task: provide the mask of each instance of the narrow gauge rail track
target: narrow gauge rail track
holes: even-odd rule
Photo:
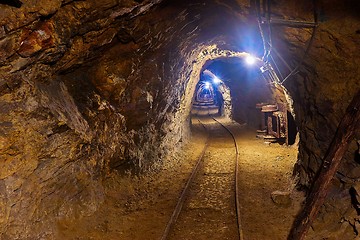
[[[204,164],[204,160],[206,157],[206,152],[208,151],[211,139],[212,138],[209,127],[206,127],[205,124],[198,119],[199,123],[204,127],[208,134],[207,140],[201,153],[186,183],[179,197],[177,204],[167,225],[163,233],[161,240],[166,240],[170,238],[171,233],[174,229],[177,223],[179,216],[182,212],[184,204],[191,196],[191,186],[193,186],[196,178],[199,178],[199,171]],[[233,237],[233,239],[239,238],[237,239],[243,240],[243,236],[241,224],[240,211],[239,193],[238,180],[238,151],[238,147],[235,136],[229,128],[228,128],[218,120],[216,118],[212,118],[215,124],[221,125],[221,128],[225,130],[231,137],[234,145],[235,151],[235,156],[233,160],[235,166],[233,172],[234,175],[233,180],[233,187],[234,191],[233,194],[235,199],[232,200],[236,203],[232,207],[236,214],[236,218],[233,219],[234,224],[236,224],[237,230],[237,237]],[[223,228],[227,228],[227,226],[223,226]]]

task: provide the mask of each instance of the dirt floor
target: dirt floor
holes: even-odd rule
[[[170,158],[156,171],[139,176],[132,176],[128,174],[119,175],[115,172],[105,180],[106,197],[104,202],[101,206],[93,215],[74,220],[65,220],[58,222],[59,232],[58,239],[122,239],[126,240],[161,239],[164,230],[189,175],[206,142],[208,134],[200,124],[193,124],[192,129],[192,139],[182,150],[179,154]],[[240,157],[239,167],[240,172],[239,177],[241,212],[241,221],[244,240],[267,240],[286,239],[293,220],[300,206],[303,196],[294,190],[294,182],[291,177],[292,169],[297,157],[297,147],[274,144],[265,144],[263,140],[256,138],[256,130],[237,124],[226,122],[235,134],[239,145]],[[214,176],[210,174],[214,166],[225,174],[230,173],[232,165],[231,161],[215,161],[222,158],[228,153],[222,152],[216,153],[216,147],[223,147],[221,151],[228,148],[233,155],[233,148],[227,144],[227,140],[222,141],[222,135],[210,147],[212,151],[205,154],[211,155],[212,162],[208,162],[201,174],[208,174],[208,179]],[[199,199],[195,201],[186,203],[189,208],[205,209],[211,200],[210,195],[229,197],[231,186],[223,187],[231,181],[226,177],[215,178],[224,183],[217,186],[215,190],[206,194],[197,194],[197,197],[208,196],[203,200]],[[171,235],[171,239],[189,239],[177,234],[185,226],[188,232],[196,232],[196,224],[186,224],[177,226]],[[234,225],[228,223],[224,220],[222,224],[216,223],[220,229],[233,229]],[[211,205],[218,205],[219,212],[228,213],[227,207],[222,208],[222,203],[216,202]],[[191,239],[224,239],[209,236],[205,238],[190,234]],[[200,223],[207,217],[198,210],[197,215]],[[209,185],[198,182],[197,186],[209,189]],[[228,239],[237,239],[235,235],[230,234]],[[209,232],[214,231],[215,228],[213,224]],[[183,220],[180,213],[179,222]],[[197,192],[205,192],[200,188]]]
[[[235,202],[235,175],[236,153],[234,142],[230,134],[218,123],[212,119],[200,119],[194,119],[193,126],[202,127],[203,123],[208,130],[208,146],[205,150],[199,169],[189,189],[184,205],[177,221],[170,233],[170,240],[182,239],[186,240],[195,239],[218,239],[229,240],[238,238]]]
[[[236,132],[237,140],[239,147],[239,183],[240,189],[239,196],[241,207],[241,217],[244,239],[257,240],[282,240],[286,239],[294,219],[301,207],[304,197],[304,193],[295,190],[295,180],[292,176],[292,170],[297,158],[297,146],[288,146],[275,143],[267,144],[262,140],[255,137],[254,131],[245,127],[239,128],[231,124],[229,128]]]

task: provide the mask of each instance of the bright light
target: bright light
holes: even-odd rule
[[[216,76],[213,77],[213,82],[216,84],[221,82],[221,80]]]
[[[253,56],[249,54],[246,58],[245,60],[247,64],[251,65],[255,63],[256,60],[254,56],[253,58]]]
[[[209,82],[205,82],[205,84],[204,88],[206,89],[210,89],[210,83]]]

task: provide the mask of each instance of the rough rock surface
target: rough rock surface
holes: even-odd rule
[[[80,217],[92,213],[103,199],[102,178],[111,170],[139,172],[154,167],[188,137],[188,116],[193,91],[204,64],[210,60],[245,50],[261,55],[261,41],[254,16],[249,16],[252,10],[246,1],[163,1],[159,0],[131,1],[115,1],[29,0],[19,8],[0,4],[0,228],[1,239],[24,239],[55,238],[56,219]],[[317,172],[341,117],[353,95],[360,87],[358,62],[360,55],[359,3],[353,0],[341,2],[333,0],[319,5],[320,21],[311,50],[298,74],[284,83],[294,101],[294,111],[300,135],[299,160],[295,170],[303,187],[308,188]],[[276,27],[273,31],[274,45],[293,67],[300,62],[311,30]],[[340,180],[335,180],[335,195],[345,192],[360,177],[358,147],[354,140],[339,171]],[[273,15],[311,21],[310,7],[307,2],[277,0],[273,2]]]
[[[319,169],[339,123],[348,105],[355,94],[360,88],[359,68],[357,62],[360,57],[359,17],[354,11],[358,11],[360,7],[359,3],[355,1],[338,2],[334,1],[320,2],[317,13],[319,21],[309,53],[304,59],[304,63],[297,75],[291,78],[284,83],[294,101],[294,111],[296,115],[296,122],[300,133],[299,158],[294,171],[298,175],[300,186],[309,189]],[[360,178],[359,164],[356,141],[360,136],[360,131],[357,131],[356,135],[343,159],[342,164],[333,181],[333,187],[314,227],[315,233],[308,238],[313,239],[321,239],[325,237],[332,239],[354,237],[358,235],[359,226],[353,222],[357,215],[350,201],[346,200],[350,198],[349,191],[353,183]],[[278,27],[277,30],[283,29],[284,33],[282,37],[275,38],[277,47],[286,59],[291,59],[289,63],[300,62],[311,36],[312,30]],[[310,10],[312,7],[305,4],[299,4],[296,8],[282,9],[282,14],[294,19],[313,21]],[[351,212],[352,217],[347,216]]]
[[[1,14],[0,47],[1,62],[0,71],[0,163],[0,233],[1,239],[55,239],[56,227],[55,223],[58,219],[78,217],[91,214],[103,200],[103,190],[101,179],[111,167],[111,163],[116,163],[126,155],[135,156],[146,153],[146,149],[139,153],[139,149],[127,147],[136,144],[136,134],[150,136],[154,129],[150,126],[136,133],[127,130],[126,120],[119,110],[110,105],[105,92],[98,92],[96,82],[92,83],[84,67],[77,71],[73,71],[85,62],[98,57],[111,42],[123,35],[120,30],[122,25],[127,22],[124,18],[133,18],[148,11],[157,1],[145,1],[141,3],[130,1],[104,1],[97,3],[93,1],[27,1],[19,10],[5,5],[0,5]],[[152,145],[151,138],[145,144]]]
[[[276,191],[275,191],[271,193],[271,198],[274,203],[279,206],[286,207],[292,206],[291,205],[292,201],[290,196],[290,192]]]

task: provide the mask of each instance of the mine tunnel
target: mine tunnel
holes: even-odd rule
[[[359,239],[360,119],[360,2],[355,0],[338,1],[260,0],[103,0],[52,0],[5,0],[0,2],[0,239],[290,239]]]

